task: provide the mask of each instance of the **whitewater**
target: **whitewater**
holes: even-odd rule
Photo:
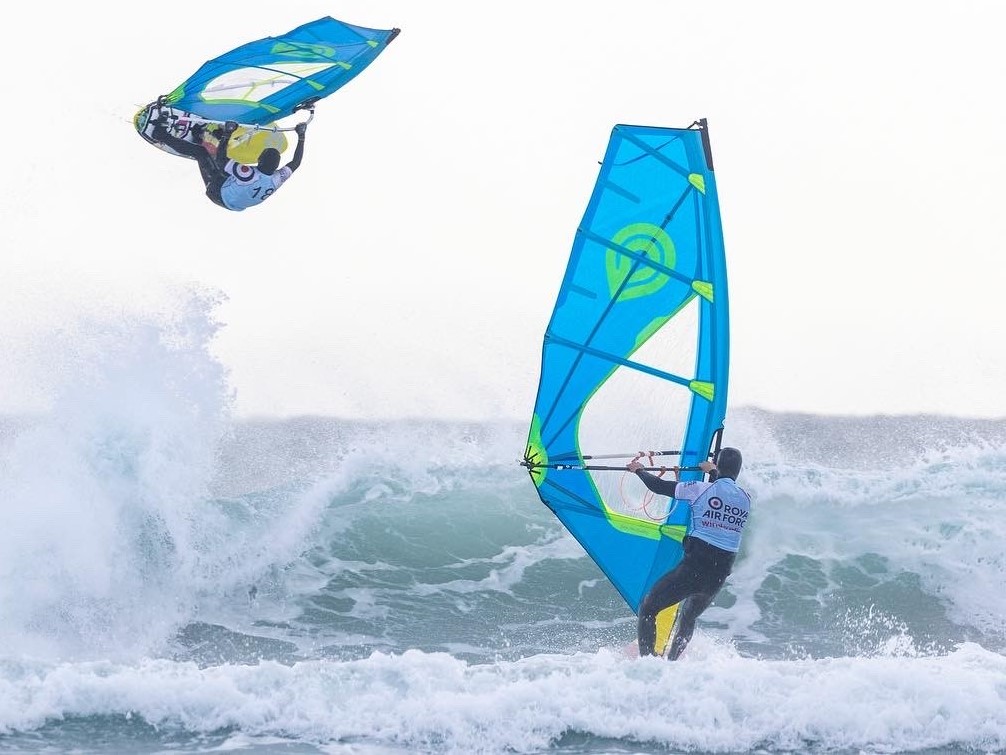
[[[0,418],[0,750],[24,752],[557,753],[959,753],[1006,751],[1006,515],[1006,421],[942,417],[826,417],[731,409],[725,439],[746,453],[741,481],[755,501],[736,568],[679,663],[627,657],[636,621],[612,587],[545,507],[519,464],[527,432],[524,422],[350,421],[336,418],[236,419],[227,371],[213,354],[213,303],[197,300],[170,315],[85,321],[69,334],[46,411]]]

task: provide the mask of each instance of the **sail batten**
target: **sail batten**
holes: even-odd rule
[[[660,378],[686,386],[690,385],[694,381],[622,357],[557,337],[550,337],[549,340],[553,343],[571,348],[589,355],[598,357],[612,363],[650,374]]]

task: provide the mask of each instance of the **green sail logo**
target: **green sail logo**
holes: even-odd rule
[[[608,248],[606,258],[606,269],[610,295],[621,301],[651,295],[664,286],[670,278],[667,274],[649,267],[624,253],[623,249],[648,258],[666,268],[674,268],[676,258],[675,247],[669,235],[660,227],[651,223],[633,223],[620,229],[612,239],[613,247]]]
[[[287,58],[314,61],[325,60],[329,62],[336,54],[336,48],[328,45],[283,41],[274,44],[270,51],[273,54]]]

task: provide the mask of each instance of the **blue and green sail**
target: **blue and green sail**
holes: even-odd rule
[[[207,62],[166,97],[163,103],[175,110],[193,114],[210,121],[235,121],[241,124],[264,125],[293,114],[300,103],[326,97],[341,88],[365,69],[397,35],[398,29],[378,30],[355,26],[327,16],[298,27],[284,34],[247,43]]]
[[[687,505],[674,506],[659,519],[619,507],[594,476],[619,474],[575,468],[586,465],[584,454],[603,454],[617,449],[581,448],[581,418],[620,370],[642,373],[656,381],[660,390],[641,395],[632,410],[643,417],[667,396],[681,401],[685,409],[678,425],[659,428],[668,448],[680,451],[680,458],[665,463],[692,467],[707,458],[715,435],[722,428],[727,398],[729,337],[726,271],[720,216],[707,128],[703,121],[687,129],[618,125],[613,130],[591,199],[575,236],[567,268],[544,339],[541,374],[525,459],[541,498],[587,551],[634,611],[655,581],[680,561],[689,514]],[[687,310],[695,327],[688,331],[688,366],[676,373],[633,358],[647,342]],[[681,479],[701,479],[700,471],[682,472]],[[640,418],[611,416],[612,424]]]

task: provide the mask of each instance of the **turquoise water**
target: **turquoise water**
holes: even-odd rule
[[[185,447],[186,423],[158,436],[129,423],[8,419],[2,432],[4,532],[0,552],[0,749],[9,751],[174,752],[216,751],[374,753],[425,752],[968,752],[1006,749],[1006,641],[1001,627],[1006,484],[1005,424],[929,418],[844,420],[776,415],[750,410],[735,413],[731,440],[749,451],[744,480],[757,501],[738,565],[680,663],[631,659],[622,650],[634,637],[634,620],[609,584],[544,508],[516,461],[524,437],[520,425],[411,422],[368,425],[321,418],[222,424],[217,443]],[[856,455],[875,460],[891,434],[918,439],[897,467],[867,468]],[[830,434],[831,448],[812,447],[800,439]],[[844,435],[858,450],[841,451]]]

